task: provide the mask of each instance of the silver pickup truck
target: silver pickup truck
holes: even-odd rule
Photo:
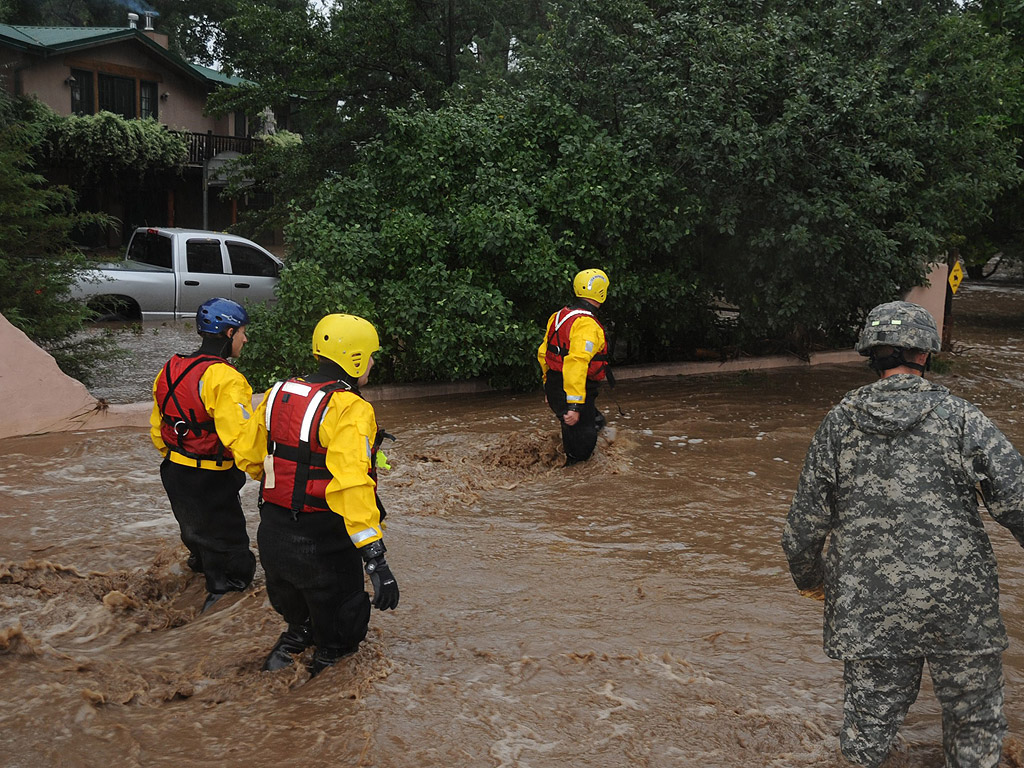
[[[273,303],[282,262],[267,250],[245,238],[223,233],[175,228],[139,228],[132,234],[124,261],[102,264],[80,273],[72,287],[72,296],[83,300],[101,316],[145,320],[173,320],[194,317],[200,304],[212,297],[228,298],[243,304],[258,302]]]

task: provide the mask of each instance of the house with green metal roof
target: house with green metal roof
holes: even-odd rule
[[[208,98],[215,89],[245,85],[245,80],[191,63],[169,49],[167,36],[156,32],[149,15],[140,29],[137,14],[131,13],[125,27],[43,27],[0,24],[0,87],[14,96],[33,96],[62,116],[95,114],[105,110],[130,119],[152,118],[187,137],[190,153],[190,172],[186,172],[182,188],[162,191],[166,199],[146,207],[163,213],[132,216],[130,211],[113,212],[127,224],[206,226],[208,205],[217,206],[216,194],[207,196],[205,169],[212,159],[250,153],[257,145],[252,136],[264,127],[240,112],[216,116],[205,113]],[[234,222],[238,204],[232,201],[229,213],[213,210],[212,228],[224,228]]]
[[[176,130],[232,136],[246,136],[248,132],[244,116],[231,114],[218,118],[204,114],[207,97],[216,88],[238,86],[246,81],[189,62],[168,49],[167,37],[151,29],[140,29],[136,26],[114,27],[37,27],[0,24],[0,85],[13,95],[34,95],[62,115],[95,113],[104,110],[130,118],[152,117]]]

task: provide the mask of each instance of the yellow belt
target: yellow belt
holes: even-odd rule
[[[170,448],[168,457],[172,462],[180,465],[208,470],[222,471],[231,469],[235,467],[234,461],[230,458],[226,458],[220,463],[214,460],[192,458],[179,453]]]

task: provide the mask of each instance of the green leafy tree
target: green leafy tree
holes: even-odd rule
[[[986,276],[985,265],[993,256],[999,256],[1001,261],[1024,262],[1024,221],[1020,214],[1024,204],[1024,186],[1019,184],[1004,191],[994,204],[991,216],[965,231],[959,243],[959,249],[971,277],[980,278]],[[1008,42],[1011,56],[1004,84],[1008,94],[1004,97],[1009,131],[1017,143],[1018,151],[1017,162],[1019,167],[1024,168],[1024,45],[1024,4],[1007,0],[979,0],[967,6],[976,15],[990,34],[1000,36]]]
[[[33,155],[45,129],[19,118],[9,98],[0,93],[0,166],[6,170],[0,177],[0,313],[53,355],[64,372],[87,381],[92,364],[112,356],[111,345],[102,338],[85,339],[77,337],[88,314],[84,305],[70,298],[69,290],[75,271],[82,263],[82,258],[71,242],[71,232],[82,227],[107,224],[103,217],[76,212],[73,193],[69,188],[50,185],[33,168]]]
[[[307,6],[306,0],[260,0],[256,2],[235,0],[153,0],[151,5],[159,14],[157,30],[169,36],[171,49],[193,62],[206,66],[214,66],[225,63],[221,57],[227,38],[226,24],[234,16],[252,9],[267,7],[285,10],[289,9],[300,10]]]
[[[0,22],[19,25],[58,26],[126,26],[127,5],[113,0],[1,0],[0,5]]]
[[[956,7],[780,2],[578,0],[560,5],[549,29],[520,58],[521,70],[507,88],[455,90],[441,109],[428,101],[389,113],[388,132],[359,146],[351,171],[336,173],[297,207],[289,230],[297,272],[285,274],[275,326],[285,317],[307,330],[323,311],[364,308],[387,334],[384,371],[395,379],[483,377],[523,383],[535,375],[534,351],[542,324],[576,267],[601,265],[613,276],[613,297],[606,308],[616,322],[617,353],[632,361],[684,356],[695,343],[721,342],[723,329],[706,317],[712,297],[738,307],[740,340],[748,347],[807,351],[821,344],[847,343],[866,309],[917,284],[958,235],[985,218],[998,195],[1019,182],[1013,140],[1006,130],[1006,76],[1013,74],[1002,39],[987,34],[976,18]],[[271,332],[254,371],[295,369],[273,349],[304,349],[297,331],[290,346]]]
[[[485,89],[492,78],[510,76],[510,52],[518,42],[535,38],[546,22],[544,0],[502,0],[498,2],[428,2],[424,0],[357,0],[324,5],[246,4],[223,24],[223,34],[217,37],[216,53],[229,71],[249,79],[250,85],[217,93],[211,101],[213,111],[241,110],[255,115],[270,105],[281,118],[280,125],[303,135],[303,144],[252,155],[241,172],[275,194],[276,208],[256,214],[257,221],[242,223],[251,231],[271,220],[283,223],[289,202],[307,202],[312,187],[308,182],[345,169],[354,161],[356,148],[379,135],[386,128],[386,111],[415,103],[434,109],[452,87]]]
[[[677,251],[725,299],[737,305],[748,340],[774,340],[796,351],[849,335],[866,307],[919,283],[929,262],[939,257],[955,235],[983,218],[1000,192],[1018,183],[1013,143],[1005,128],[1005,79],[1009,74],[1005,47],[966,12],[932,5],[807,2],[661,2],[581,0],[561,5],[551,31],[527,69],[531,79],[559,93],[622,140],[628,153],[671,171],[679,181],[668,195],[695,198],[697,204],[678,206],[693,228]]]
[[[310,367],[308,335],[321,315],[341,310],[367,316],[380,328],[384,347],[380,362],[381,380],[446,380],[485,377],[496,383],[526,385],[537,381],[536,353],[548,315],[571,298],[570,283],[576,270],[600,264],[614,280],[608,319],[630,318],[629,337],[649,352],[699,336],[707,314],[688,266],[674,258],[673,248],[685,231],[658,198],[667,175],[659,168],[637,168],[618,142],[572,108],[537,92],[529,97],[503,87],[487,94],[478,102],[453,102],[438,110],[400,110],[391,114],[388,133],[365,147],[350,174],[334,176],[318,186],[311,206],[296,213],[287,233],[292,252],[275,307],[260,314],[243,365],[260,382]]]

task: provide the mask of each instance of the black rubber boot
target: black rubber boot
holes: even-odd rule
[[[268,671],[275,671],[289,667],[294,663],[293,656],[302,652],[311,645],[313,640],[311,628],[308,624],[300,625],[289,624],[288,629],[280,635],[277,642],[264,662],[261,670]]]
[[[316,676],[325,669],[333,666],[340,659],[346,656],[352,655],[356,649],[345,651],[334,648],[322,648],[318,647],[314,653],[313,659],[310,668],[311,678]]]
[[[209,592],[204,603],[203,607],[200,612],[200,614],[204,613],[214,605],[219,600],[224,596],[225,592]]]

